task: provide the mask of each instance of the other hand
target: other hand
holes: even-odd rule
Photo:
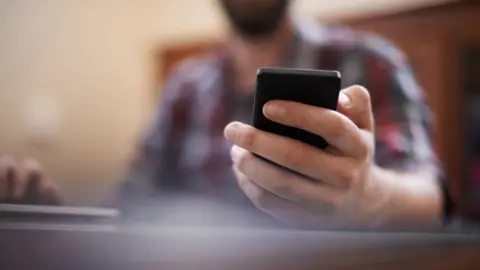
[[[39,163],[33,159],[27,159],[22,162],[18,162],[10,156],[4,155],[0,157],[0,203],[31,204],[59,204],[61,200],[60,201],[59,189],[46,174]]]

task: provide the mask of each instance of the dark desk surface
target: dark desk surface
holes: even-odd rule
[[[5,223],[0,225],[0,269],[167,269],[390,269],[480,269],[480,237],[471,235],[414,233],[379,233],[287,231],[283,230],[235,229],[187,226],[153,226],[131,225],[127,226],[58,224],[25,224]]]
[[[34,216],[20,214],[10,215],[14,207],[8,207],[0,221],[0,269],[22,270],[27,269],[106,269],[193,269],[197,270],[230,269],[365,269],[436,269],[480,269],[480,235],[419,233],[325,232],[294,231],[263,226],[269,222],[250,222],[251,214],[237,211],[223,204],[213,206],[208,202],[183,200],[178,204],[170,201],[155,205],[141,206],[133,210],[135,222],[104,222],[118,214],[114,211],[94,209],[52,208],[20,208],[21,212],[34,212]]]

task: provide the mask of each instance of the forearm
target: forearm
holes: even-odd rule
[[[377,205],[378,209],[379,222],[384,226],[419,227],[427,227],[434,226],[439,227],[441,224],[443,209],[442,205],[443,201],[441,189],[434,172],[430,171],[417,172],[413,173],[400,173],[376,167],[372,173],[372,177],[377,185],[379,200]]]

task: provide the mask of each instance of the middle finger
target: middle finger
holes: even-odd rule
[[[316,180],[323,181],[335,186],[343,186],[344,175],[349,172],[348,168],[353,168],[355,160],[339,156],[329,154],[314,147],[292,139],[259,130],[247,125],[237,122],[227,126],[225,130],[225,136],[231,143],[251,152],[259,155],[275,163]]]
[[[331,145],[338,149],[345,155],[356,157],[364,155],[368,149],[366,147],[360,130],[354,122],[344,115],[336,111],[290,101],[275,100],[267,103],[264,108],[264,115],[273,121],[281,124],[301,129],[312,133],[322,137]]]

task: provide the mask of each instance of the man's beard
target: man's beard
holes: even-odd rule
[[[255,0],[249,1],[245,1],[239,5],[239,2],[235,3],[235,1],[244,1],[242,0],[220,0],[221,5],[232,27],[241,35],[247,38],[256,39],[266,37],[272,35],[280,26],[286,15],[289,6],[290,0],[275,0],[269,5],[262,5],[261,1],[256,2]]]

